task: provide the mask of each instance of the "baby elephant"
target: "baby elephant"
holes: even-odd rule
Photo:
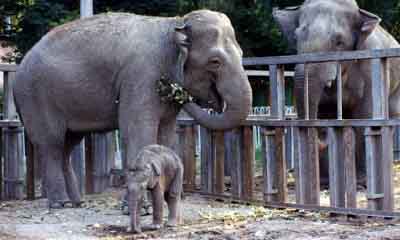
[[[141,150],[137,157],[137,165],[136,169],[130,169],[127,177],[128,195],[128,205],[131,218],[131,222],[130,231],[137,233],[141,233],[140,218],[140,213],[141,205],[146,190],[150,190],[152,195],[153,217],[153,224],[147,227],[152,230],[161,228],[163,213],[163,199],[168,203],[169,214],[166,226],[176,226],[180,220],[180,200],[182,191],[183,173],[183,166],[181,160],[178,155],[168,148],[160,145],[148,145]]]

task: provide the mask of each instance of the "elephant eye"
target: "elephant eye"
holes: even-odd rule
[[[346,45],[345,40],[341,35],[337,35],[335,38],[335,43],[336,47],[340,48],[344,48]]]
[[[210,59],[208,64],[210,68],[215,70],[219,69],[222,64],[221,60],[218,58],[215,57]]]

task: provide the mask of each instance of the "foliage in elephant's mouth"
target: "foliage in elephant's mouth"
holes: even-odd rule
[[[161,101],[167,103],[173,103],[181,106],[189,102],[193,102],[193,97],[181,86],[168,80],[166,77],[162,76],[157,85],[157,91],[161,98]]]

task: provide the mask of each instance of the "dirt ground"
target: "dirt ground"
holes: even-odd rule
[[[104,194],[86,196],[84,206],[80,208],[69,208],[49,211],[46,206],[46,200],[1,202],[0,207],[0,239],[36,240],[49,239],[87,240],[96,239],[110,240],[137,239],[225,239],[229,240],[244,239],[291,239],[295,240],[318,239],[344,239],[359,240],[370,239],[389,240],[400,239],[400,221],[393,221],[379,222],[375,220],[364,221],[359,219],[348,221],[344,219],[330,218],[322,214],[301,212],[293,210],[278,211],[251,206],[243,206],[210,201],[196,195],[187,195],[183,202],[183,224],[176,228],[164,229],[135,235],[125,232],[129,222],[128,216],[121,215],[120,205],[121,189],[112,189]],[[152,216],[145,216],[141,218],[144,225],[149,224]]]

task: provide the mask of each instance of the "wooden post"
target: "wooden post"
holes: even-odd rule
[[[318,136],[317,129],[313,128],[295,128],[295,136],[297,136],[295,141],[296,146],[295,150],[296,152],[295,157],[297,158],[296,165],[296,202],[302,204],[312,204],[319,205],[320,201],[320,187],[319,164]]]
[[[195,146],[195,130],[194,126],[185,126],[184,129],[183,155],[182,160],[183,158],[184,168],[184,180],[183,182],[184,186],[184,190],[195,190],[196,180],[196,169]]]
[[[91,194],[94,193],[94,185],[93,187],[94,177],[93,175],[94,171],[94,161],[92,149],[93,147],[92,135],[90,134],[85,137],[85,180],[86,184],[85,185],[85,189],[87,194]]]
[[[344,160],[345,176],[346,198],[346,208],[357,208],[357,185],[355,151],[356,151],[355,142],[356,142],[355,138],[355,134],[353,128],[349,127],[344,129],[343,137],[344,141],[343,146],[344,144]]]
[[[23,130],[22,126],[17,128],[3,128],[4,140],[3,146],[4,168],[4,198],[9,200],[14,199],[23,199],[23,186],[24,180],[22,179],[23,175],[24,154],[23,147],[24,143],[23,134]],[[18,118],[15,106],[12,88],[12,85],[15,79],[15,72],[4,72],[4,96],[3,100],[4,110],[4,119],[9,120],[13,120]]]
[[[26,170],[27,174],[26,179],[26,185],[27,199],[30,200],[34,200],[35,198],[35,162],[33,150],[33,146],[32,144],[27,137],[26,133],[25,135],[26,153],[26,164],[27,168]]]
[[[383,193],[384,195],[382,206],[382,210],[389,211],[393,211],[394,207],[394,182],[393,175],[394,177],[393,170],[393,127],[383,127],[382,130],[381,143],[382,149],[381,147],[382,170]]]
[[[224,135],[224,139],[225,155],[225,160],[224,158],[225,163],[224,166],[225,176],[230,176],[231,172],[232,158],[232,152],[233,154],[232,148],[232,144],[231,146],[232,141],[232,137],[234,137],[234,135],[232,131],[226,131]]]
[[[337,128],[329,127],[328,130],[329,152],[329,175],[330,197],[330,205],[333,207],[345,207],[345,188],[346,190],[345,181],[345,176],[343,142],[343,131],[341,128]]]
[[[241,175],[242,171],[242,167],[241,160],[242,162],[241,149],[241,145],[242,147],[241,140],[241,133],[240,129],[235,129],[231,131],[231,135],[229,139],[230,143],[229,142],[231,152],[230,154],[231,160],[231,164],[230,168],[231,174],[231,193],[234,197],[241,198],[242,194],[241,192],[242,186],[242,180]]]
[[[372,117],[375,119],[384,119],[385,117],[385,112],[384,110],[386,105],[385,102],[386,98],[383,94],[385,93],[385,87],[386,85],[382,79],[382,66],[381,59],[372,59],[371,62],[371,74],[372,82],[366,84],[371,84],[371,99],[372,113]]]
[[[343,118],[343,107],[342,100],[343,96],[342,91],[343,90],[342,85],[342,67],[340,61],[337,65],[337,103],[337,119],[342,120]]]
[[[18,116],[15,105],[14,100],[12,88],[12,85],[15,79],[15,72],[4,72],[3,79],[4,77],[4,85],[3,83],[4,89],[3,105],[4,107],[4,119],[9,120],[14,120],[18,118]]]
[[[88,17],[92,16],[93,14],[93,0],[81,0],[80,3],[80,12],[81,18]]]
[[[266,129],[263,131],[262,154],[264,161],[263,171],[264,175],[264,201],[269,202],[277,202],[282,203],[287,201],[287,187],[286,170],[286,166],[284,146],[284,128],[277,128],[274,130],[268,130]]]
[[[200,130],[201,138],[201,189],[202,191],[212,193],[213,191],[213,178],[214,172],[213,143],[212,134],[211,130],[201,127],[201,132]]]
[[[19,199],[23,199],[23,186],[24,182],[23,175],[23,171],[22,167],[24,163],[23,162],[24,155],[23,150],[23,130],[22,126],[17,128],[7,128],[3,129],[4,139],[4,194],[4,198],[8,200]]]
[[[1,135],[0,133],[0,200],[4,199],[3,198],[3,156],[3,149],[4,151],[3,144],[3,133],[4,132],[0,131]]]
[[[393,145],[394,145],[393,149],[394,155],[394,159],[395,161],[399,161],[400,159],[400,128],[399,126],[395,126],[394,141]]]
[[[285,143],[284,128],[270,128],[264,130],[265,136],[263,138],[264,174],[264,200],[268,202],[287,202],[287,187],[286,172]],[[285,114],[285,90],[284,67],[281,65],[269,65],[270,75],[271,108],[271,117],[280,120],[284,120]]]
[[[392,170],[393,162],[393,138],[392,129],[389,127],[374,128],[368,127],[365,131],[365,144],[367,172],[367,190],[368,208],[375,210],[386,210],[390,211],[394,208],[393,191],[393,174]],[[387,59],[371,59],[371,73],[372,81],[369,83],[371,87],[371,96],[372,115],[373,119],[389,119],[388,111],[389,103],[388,99],[390,70],[389,69],[389,63]]]
[[[254,182],[254,158],[253,135],[253,130],[252,126],[242,127],[242,141],[243,145],[242,147],[243,159],[241,162],[242,166],[241,169],[242,187],[241,191],[242,195],[241,198],[245,200],[251,200],[253,196]]]
[[[110,158],[113,150],[115,153],[115,149],[113,149],[111,144],[113,140],[112,133],[94,133],[93,136],[93,141],[92,143],[94,160],[93,169],[93,174],[94,178],[93,185],[93,189],[94,193],[99,193],[105,190],[109,185],[110,181],[111,161],[115,160]]]
[[[381,129],[373,129],[369,127],[365,131],[365,148],[366,154],[367,176],[367,190],[368,208],[375,210],[382,210],[382,200],[384,197],[383,190],[382,175],[382,165],[378,163],[379,156],[381,151],[380,141],[379,140],[381,136]]]
[[[264,201],[268,202],[272,202],[275,200],[274,197],[277,193],[278,190],[275,187],[274,176],[274,172],[276,160],[274,159],[275,155],[275,144],[274,140],[275,132],[274,130],[270,130],[266,128],[262,128],[262,148],[263,170],[263,189]]]
[[[216,131],[214,136],[215,136],[214,142],[215,144],[215,179],[214,192],[216,193],[220,193],[220,194],[224,193],[225,187],[225,178],[224,169],[225,155],[224,136],[224,132],[220,131]]]
[[[83,140],[77,145],[76,145],[71,153],[71,156],[70,156],[72,164],[79,186],[80,193],[82,194],[86,191],[84,190],[85,186],[85,149],[84,142]]]

